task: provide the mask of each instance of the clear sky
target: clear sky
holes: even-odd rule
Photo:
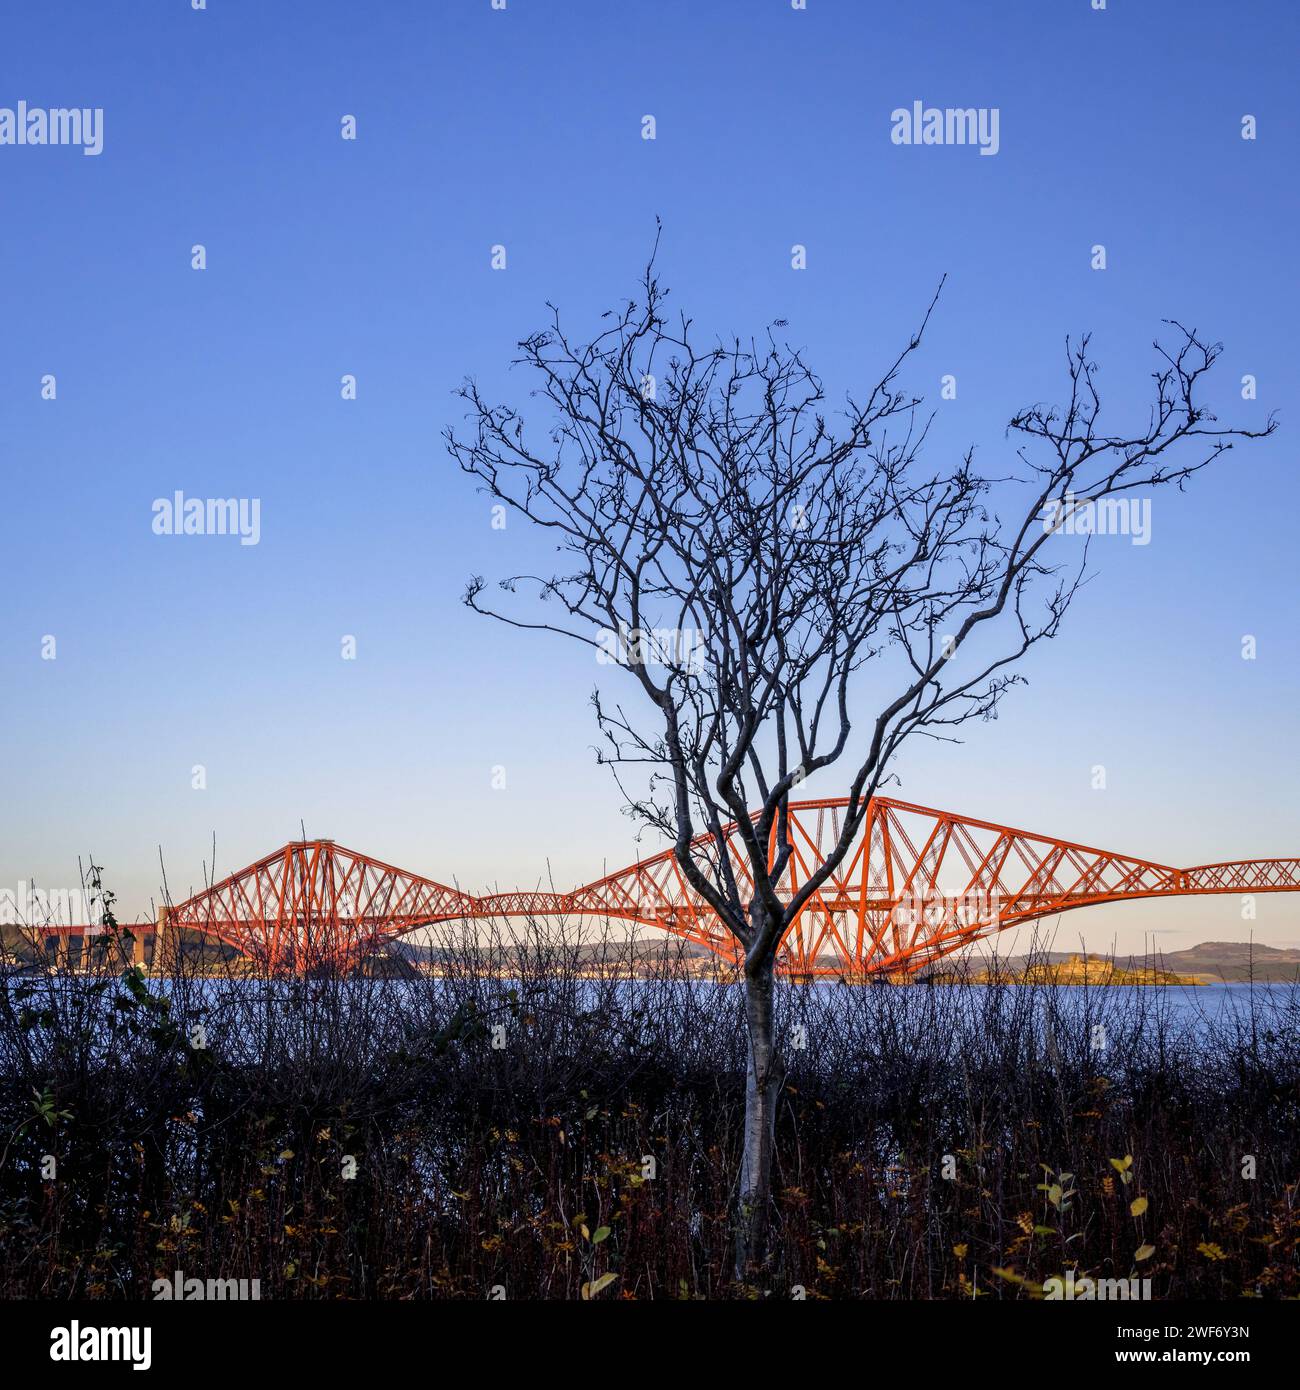
[[[972,726],[962,747],[924,744],[904,754],[897,796],[1179,864],[1300,851],[1297,739],[1297,266],[1300,8],[1286,0],[1001,0],[894,4],[844,0],[664,0],[642,5],[579,0],[209,0],[68,0],[7,9],[0,55],[0,107],[102,107],[103,152],[0,144],[0,451],[5,481],[0,885],[73,883],[78,854],[103,862],[127,912],[148,911],[163,854],[174,896],[197,884],[215,838],[218,871],[237,869],[301,829],[469,888],[582,882],[637,855],[616,787],[591,756],[593,662],[581,649],[477,619],[458,601],[468,575],[508,572],[527,543],[517,527],[502,532],[439,441],[466,373],[524,405],[527,382],[505,365],[553,299],[578,326],[629,292],[662,216],[661,276],[706,331],[750,332],[781,316],[837,394],[892,360],[945,271],[949,284],[909,382],[937,405],[936,451],[975,443],[990,470],[1010,455],[1004,424],[1016,408],[1061,394],[1064,334],[1089,329],[1117,423],[1142,409],[1159,321],[1176,316],[1227,345],[1211,394],[1224,419],[1257,426],[1276,410],[1281,431],[1154,502],[1150,545],[1110,536],[1093,545],[1097,576],[995,724]],[[1063,919],[1062,941],[1131,948],[1156,930],[1167,949],[1250,931],[1229,897],[1095,909]],[[999,110],[999,151],[891,143],[891,112],[914,103]],[[153,500],[186,496],[260,499],[260,540],[154,535]],[[1260,900],[1257,940],[1300,943],[1300,895]],[[938,401],[942,375],[957,377],[957,399]]]

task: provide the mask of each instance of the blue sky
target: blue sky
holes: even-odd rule
[[[1278,411],[1281,431],[1153,505],[1151,545],[1106,537],[1065,634],[1036,656],[998,723],[971,728],[964,746],[915,746],[898,766],[905,798],[1176,863],[1297,852],[1296,420],[1297,7],[1182,0],[871,4],[842,0],[669,0],[643,7],[568,0],[331,2],[68,2],[9,14],[0,62],[0,105],[103,107],[104,150],[0,146],[0,445],[7,503],[0,882],[71,883],[78,855],[95,854],[133,914],[157,891],[160,848],[175,895],[196,883],[214,836],[223,873],[308,830],[469,888],[583,881],[636,857],[616,787],[591,756],[593,664],[580,649],[485,623],[458,602],[468,575],[512,569],[527,539],[489,527],[489,506],[444,454],[440,431],[460,414],[451,391],[467,373],[522,404],[528,384],[505,366],[552,299],[577,326],[629,292],[662,217],[661,275],[704,330],[749,332],[780,316],[837,394],[892,360],[945,271],[949,283],[909,382],[937,404],[936,453],[974,443],[990,470],[1010,456],[1004,423],[1018,407],[1061,394],[1064,334],[1089,329],[1117,421],[1142,410],[1159,321],[1177,316],[1227,345],[1211,394],[1225,419],[1256,426]],[[1063,940],[1134,947],[1155,930],[1168,947],[1247,933],[1234,898],[1097,909],[1064,919]],[[892,145],[889,113],[913,103],[999,108],[1000,151]],[[154,535],[151,505],[174,494],[261,499],[261,540]],[[1300,943],[1300,900],[1260,900],[1257,939]],[[942,374],[957,376],[957,400],[938,402]],[[1258,400],[1238,398],[1245,373],[1258,377]],[[342,374],[356,374],[357,400],[340,399]],[[1107,246],[1106,271],[1089,268],[1093,244]],[[490,269],[492,245],[507,247],[508,269]],[[1241,660],[1242,635],[1257,636],[1257,660]],[[342,116],[356,116],[358,140],[340,139]]]

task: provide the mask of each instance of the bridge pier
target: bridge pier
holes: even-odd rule
[[[168,908],[161,906],[158,910],[156,926],[153,935],[153,947],[150,958],[150,973],[155,974],[173,974],[179,962],[177,951],[178,935],[176,928],[170,921]]]

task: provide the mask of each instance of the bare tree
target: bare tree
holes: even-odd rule
[[[898,749],[912,733],[948,738],[956,725],[993,715],[1029,648],[1055,634],[1086,573],[1086,541],[1062,564],[1067,518],[1093,515],[1103,499],[1185,481],[1234,444],[1273,431],[1220,428],[1197,395],[1221,348],[1173,322],[1173,347],[1158,344],[1151,414],[1141,427],[1107,433],[1088,338],[1066,343],[1067,403],[1024,409],[1009,421],[1017,461],[1002,478],[977,472],[972,452],[932,471],[920,459],[932,419],[898,382],[901,368],[919,346],[943,282],[914,334],[864,398],[849,396],[838,419],[829,421],[821,381],[774,323],[761,338],[698,345],[689,317],[670,318],[652,255],[637,292],[591,340],[574,340],[551,304],[551,325],[518,345],[549,420],[540,438],[514,406],[489,404],[470,380],[458,392],[468,405],[468,432],[446,431],[449,452],[494,497],[544,530],[560,554],[555,572],[506,577],[501,589],[543,601],[540,607],[489,606],[482,577],[471,580],[465,602],[512,625],[562,634],[622,664],[654,707],[642,718],[595,692],[603,760],[612,764],[633,814],[671,838],[683,874],[735,937],[742,953],[750,1054],[737,1223],[736,1277],[753,1278],[767,1262],[775,1113],[785,1074],[774,1024],[774,968],[781,941],[802,907],[843,860]],[[779,891],[792,850],[786,815],[793,790],[847,754],[852,771],[843,828],[826,862],[793,893]],[[724,842],[731,821],[743,847],[748,877],[736,875]],[[633,788],[622,770],[632,763],[644,771]],[[853,709],[868,718],[855,737]]]

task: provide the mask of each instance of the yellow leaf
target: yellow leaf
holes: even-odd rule
[[[1137,1217],[1142,1215],[1148,1209],[1148,1198],[1145,1196],[1140,1196],[1132,1201],[1130,1205],[1130,1212],[1132,1216]]]
[[[960,1258],[965,1258],[968,1248],[967,1244],[962,1243],[956,1244],[952,1247],[954,1255]]]
[[[1043,1286],[1035,1283],[1021,1275],[1013,1268],[992,1267],[991,1272],[1000,1278],[1024,1287],[1032,1296],[1041,1298],[1043,1294]]]
[[[1135,1260],[1141,1262],[1149,1258],[1155,1252],[1155,1247],[1149,1244],[1142,1244],[1135,1253]]]
[[[588,1301],[595,1297],[618,1277],[614,1272],[607,1272],[596,1280],[582,1285],[581,1294],[582,1299]]]

